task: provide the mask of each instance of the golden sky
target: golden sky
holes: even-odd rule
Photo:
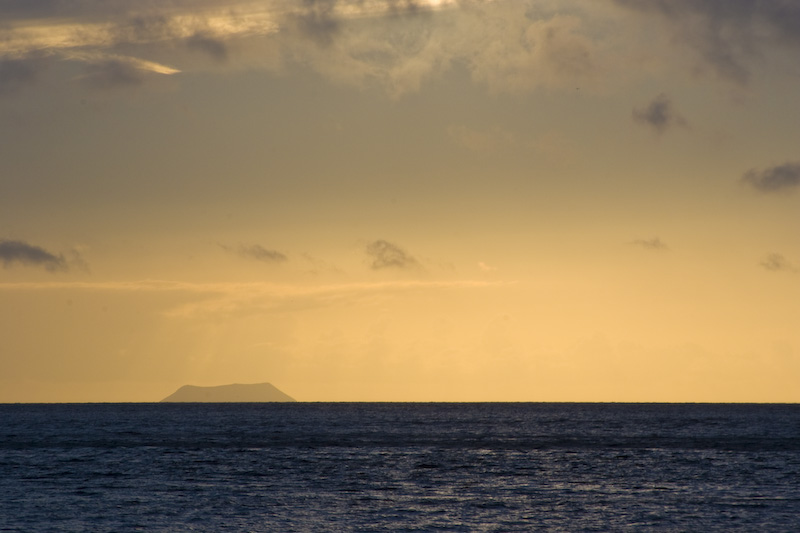
[[[786,0],[296,0],[87,0],[49,1],[4,0],[0,10],[0,402],[158,401],[182,385],[269,382],[300,401],[800,401],[800,4]]]

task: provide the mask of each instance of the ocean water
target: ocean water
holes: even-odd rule
[[[800,405],[596,404],[108,404],[0,405],[0,531],[276,531],[771,531],[800,531]]]

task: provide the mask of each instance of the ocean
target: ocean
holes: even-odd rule
[[[0,404],[0,531],[40,532],[211,531],[291,532],[408,531],[508,532],[515,531],[800,531],[800,405],[724,404],[375,403],[280,403],[260,404]]]

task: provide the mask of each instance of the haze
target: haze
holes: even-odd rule
[[[300,401],[639,401],[800,402],[800,61],[800,3],[785,1],[496,0],[114,1],[37,2],[5,0],[0,12],[0,402],[157,401],[183,385],[270,382]]]

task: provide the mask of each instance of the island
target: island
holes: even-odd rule
[[[188,385],[180,387],[176,392],[165,398],[160,402],[209,403],[256,402],[295,402],[295,400],[269,383],[259,383],[257,384],[234,384],[208,387]]]

